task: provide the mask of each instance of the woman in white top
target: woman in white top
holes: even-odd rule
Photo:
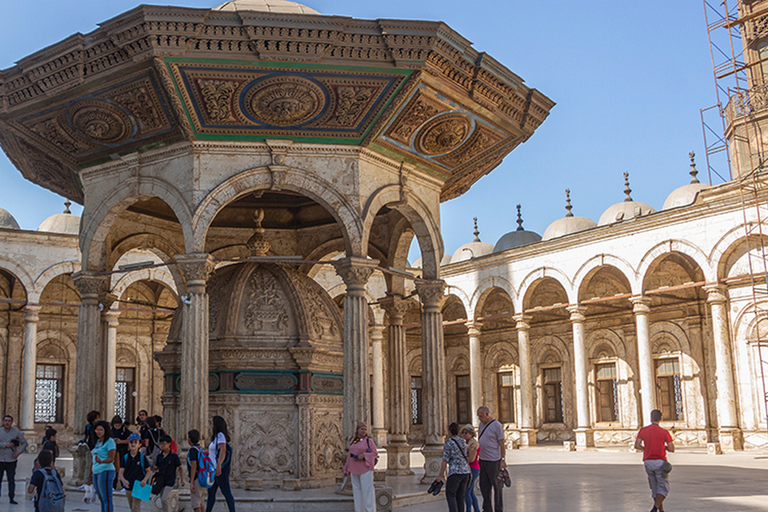
[[[230,441],[230,437],[228,433],[226,421],[220,416],[214,416],[211,421],[212,435],[211,441],[208,452],[210,457],[216,468],[214,484],[208,491],[206,512],[211,512],[215,504],[216,499],[217,489],[221,489],[226,501],[229,512],[235,512],[235,504],[231,489],[229,480],[231,468],[231,448],[228,443]]]

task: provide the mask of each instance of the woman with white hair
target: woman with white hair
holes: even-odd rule
[[[350,477],[352,484],[355,512],[376,512],[374,481],[374,469],[378,455],[377,449],[374,442],[367,434],[367,424],[358,421],[354,437],[349,447],[347,460],[344,469],[344,475]]]

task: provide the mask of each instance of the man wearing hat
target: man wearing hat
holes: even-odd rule
[[[137,433],[131,433],[128,438],[128,445],[129,449],[120,462],[120,468],[118,477],[123,486],[126,490],[126,494],[131,512],[141,512],[141,500],[132,496],[132,492],[135,482],[139,481],[142,487],[148,485],[152,474],[149,464],[149,460],[139,450],[141,442],[141,436]]]

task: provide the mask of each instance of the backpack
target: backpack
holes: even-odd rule
[[[140,454],[139,465],[143,472],[143,474],[142,479],[145,475],[146,477],[145,460],[145,456],[142,452],[138,452],[139,456]],[[127,470],[128,468],[128,459],[129,453],[126,453],[123,457],[123,468]]]
[[[38,508],[39,512],[64,512],[65,508],[65,497],[62,485],[57,473],[50,468],[45,468],[41,470],[44,475],[44,480],[42,484],[40,494],[38,500]]]
[[[212,461],[208,452],[204,452],[198,448],[197,460],[198,468],[198,472],[197,479],[202,488],[211,488],[214,484],[216,468]]]

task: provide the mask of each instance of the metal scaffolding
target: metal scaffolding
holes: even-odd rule
[[[713,172],[726,182],[725,175],[736,182],[739,188],[746,241],[754,332],[747,342],[755,344],[753,362],[759,368],[765,414],[768,423],[768,339],[768,331],[761,333],[761,324],[768,328],[768,264],[764,223],[768,218],[768,196],[766,160],[761,130],[756,117],[768,114],[768,77],[763,78],[764,63],[768,62],[768,58],[756,51],[754,44],[768,35],[768,3],[739,0],[713,0],[718,3],[703,0],[717,99],[717,104],[701,111],[702,123],[710,180]],[[726,163],[718,170],[711,161],[717,156],[725,155]],[[714,126],[723,128],[719,133]]]

